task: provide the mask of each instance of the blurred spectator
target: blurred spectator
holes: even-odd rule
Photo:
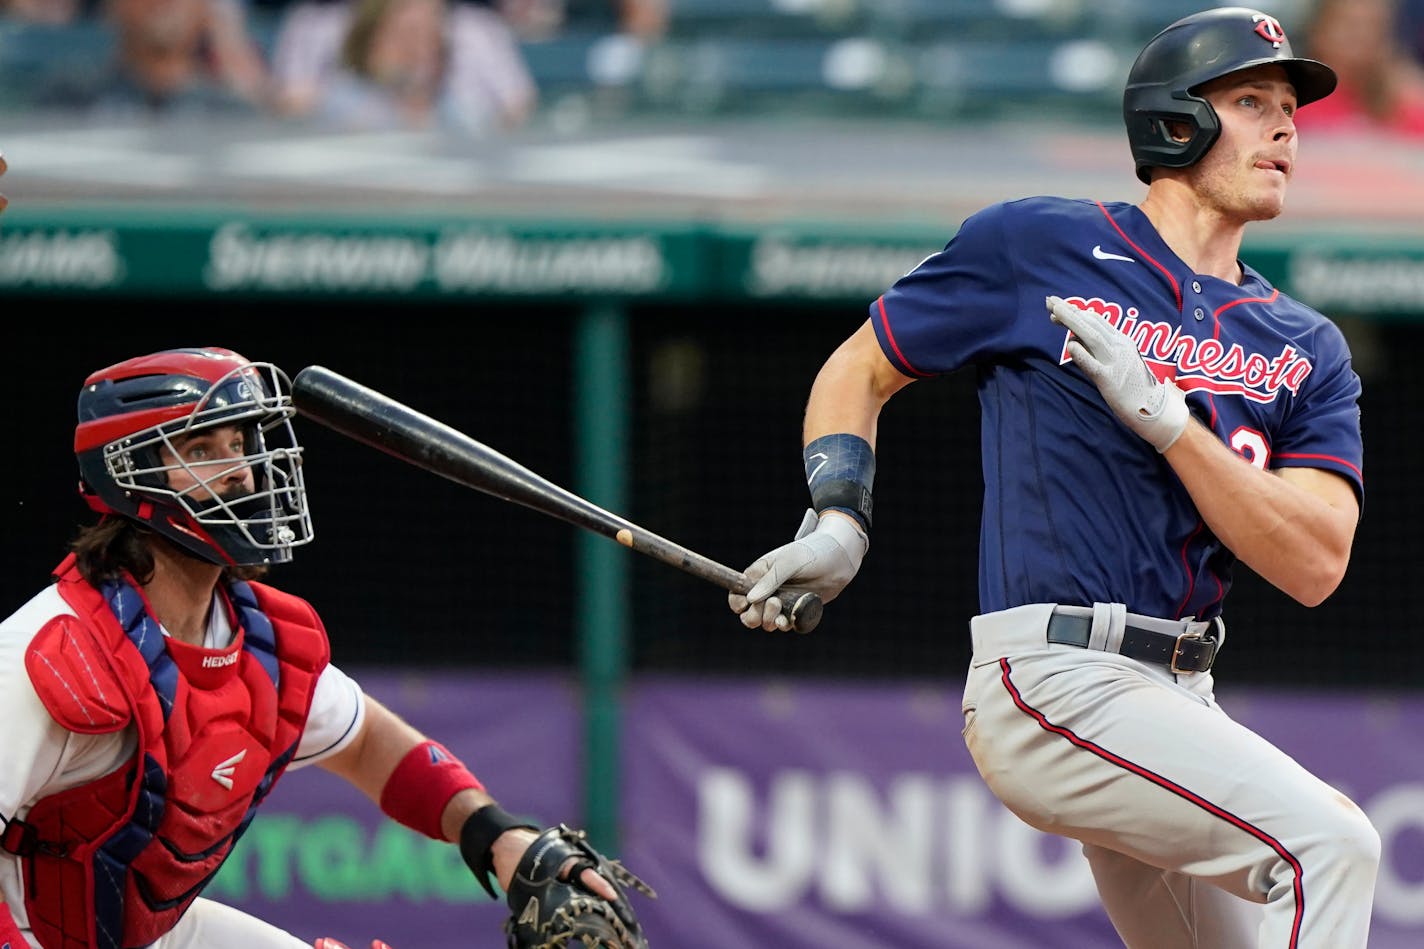
[[[91,12],[89,0],[0,0],[0,17],[30,23],[49,25],[62,25],[71,23]]]
[[[522,38],[534,40],[547,39],[558,34],[571,22],[607,20],[611,14],[617,32],[647,40],[659,38],[666,30],[669,13],[669,0],[486,0],[494,5]]]
[[[488,6],[496,10],[522,39],[545,39],[556,34],[562,29],[565,19],[565,0],[470,0],[478,4]]]
[[[268,82],[266,64],[248,32],[244,10],[238,0],[105,0],[102,14],[114,32],[114,56],[94,72],[61,76],[40,98],[46,107],[80,109],[108,117],[151,115],[187,115],[213,112],[256,111],[265,104]]]
[[[494,10],[460,0],[350,0],[346,2],[299,1],[287,13],[275,42],[273,62],[278,108],[283,115],[310,118],[326,126],[350,130],[438,128],[466,133],[521,124],[537,102],[537,90],[511,29]]]
[[[658,38],[666,31],[669,15],[669,0],[617,0],[620,30],[627,34],[649,40]]]
[[[1424,68],[1402,39],[1396,0],[1320,0],[1307,27],[1305,53],[1326,63],[1338,73],[1339,85],[1333,94],[1301,110],[1297,123],[1305,131],[1352,133],[1382,132],[1410,136],[1424,136]]]
[[[275,104],[278,112],[284,115],[302,116],[310,113],[330,76],[339,66],[340,52],[349,16],[349,9],[343,0],[295,0],[284,10],[273,46],[271,63],[273,72]]]

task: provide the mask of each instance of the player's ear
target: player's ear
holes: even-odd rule
[[[1172,141],[1184,143],[1192,139],[1194,129],[1190,122],[1167,120],[1162,123]]]

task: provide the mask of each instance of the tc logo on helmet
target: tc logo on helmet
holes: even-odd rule
[[[1273,16],[1257,13],[1252,18],[1255,23],[1255,32],[1278,49],[1286,38],[1285,32],[1279,21]]]

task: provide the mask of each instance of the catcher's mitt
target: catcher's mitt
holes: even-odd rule
[[[627,899],[626,887],[655,898],[654,890],[616,861],[606,858],[587,841],[585,832],[561,824],[542,833],[525,852],[508,889],[507,900],[512,912],[505,925],[509,949],[648,949],[648,943]],[[611,882],[620,897],[613,903],[593,893],[578,880],[583,870],[591,868]],[[575,861],[563,880],[558,877],[559,870],[572,857]]]

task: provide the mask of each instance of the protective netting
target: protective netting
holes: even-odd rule
[[[3,612],[13,610],[38,588],[86,513],[72,491],[76,473],[69,449],[77,387],[88,372],[135,354],[169,346],[221,344],[294,371],[313,362],[340,371],[471,434],[559,485],[575,487],[573,334],[580,306],[478,303],[443,308],[405,304],[262,303],[257,321],[252,304],[176,301],[115,302],[92,324],[55,331],[42,320],[43,306],[20,300],[14,312],[30,312],[11,351],[44,356],[10,361],[12,391],[24,394],[9,422],[20,434],[6,483],[11,504],[3,553]],[[461,487],[299,420],[317,538],[273,580],[316,604],[330,629],[338,662],[405,665],[576,666],[577,529]],[[724,593],[707,583],[608,543],[600,555],[631,560],[631,660],[636,671],[747,675],[800,674],[841,677],[958,677],[968,654],[967,619],[976,610],[979,495],[978,410],[971,373],[913,384],[894,398],[881,420],[872,549],[860,575],[810,636],[745,631],[726,607]],[[861,306],[642,304],[631,309],[626,517],[736,569],[791,537],[807,504],[798,447],[806,393],[822,361],[864,318]],[[1424,396],[1411,354],[1424,347],[1424,326],[1409,322],[1346,323],[1365,384],[1366,504],[1347,579],[1323,606],[1306,610],[1241,567],[1226,609],[1229,639],[1217,669],[1229,681],[1312,686],[1416,686],[1424,639],[1414,594],[1424,502],[1416,484],[1421,455],[1417,434]]]

